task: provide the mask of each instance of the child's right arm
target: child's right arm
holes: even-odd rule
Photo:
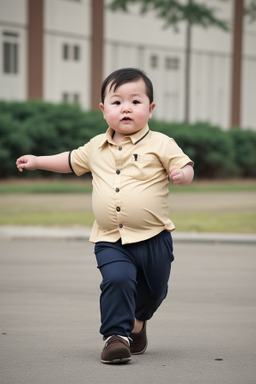
[[[69,152],[64,152],[59,154],[50,156],[42,156],[26,155],[22,156],[16,160],[16,164],[19,171],[21,172],[25,169],[30,170],[34,170],[38,169],[60,173],[68,173],[72,172],[69,163]]]

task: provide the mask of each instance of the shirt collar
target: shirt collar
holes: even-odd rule
[[[134,145],[145,137],[149,131],[148,123],[147,125],[146,123],[145,127],[140,130],[134,134],[129,136],[127,134],[127,138],[129,138]],[[100,144],[99,148],[103,147],[104,144],[108,142],[108,143],[116,145],[112,137],[113,137],[114,130],[113,129],[109,127],[106,132],[104,137],[101,143]]]

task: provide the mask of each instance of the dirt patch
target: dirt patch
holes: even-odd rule
[[[232,193],[222,192],[216,193],[176,193],[170,194],[169,199],[170,212],[239,212],[243,211],[254,212],[256,211],[256,196],[254,192],[234,192]],[[13,208],[18,207],[26,211],[26,206],[30,210],[36,211],[37,210],[49,212],[55,211],[66,212],[92,212],[92,206],[91,195],[85,194],[34,194],[30,195],[2,195],[0,201],[0,210],[2,211],[8,209],[8,206]]]
[[[218,192],[214,193],[200,193],[178,194],[170,194],[169,199],[169,204],[171,212],[236,212],[247,211],[251,212],[256,211],[256,196],[254,192],[235,192],[231,193],[227,192]]]

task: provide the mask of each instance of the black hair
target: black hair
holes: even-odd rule
[[[115,92],[117,88],[123,84],[141,79],[143,80],[146,86],[146,93],[150,101],[150,105],[153,101],[153,86],[151,81],[142,70],[137,69],[133,68],[123,68],[117,70],[113,72],[103,81],[101,89],[101,102],[104,103],[105,96],[105,92],[108,85],[110,84],[110,91],[113,86],[114,86],[114,90]]]

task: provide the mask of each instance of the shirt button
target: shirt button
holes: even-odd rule
[[[122,172],[120,170],[116,170],[116,174],[118,175]]]
[[[118,228],[119,226],[119,228],[123,228],[123,224],[119,224]]]
[[[121,151],[122,150],[122,146],[118,146],[118,150]]]
[[[121,209],[118,205],[118,207],[116,207],[116,211],[119,212],[121,211]]]
[[[119,188],[116,188],[115,191],[116,192],[118,193],[120,190]]]

